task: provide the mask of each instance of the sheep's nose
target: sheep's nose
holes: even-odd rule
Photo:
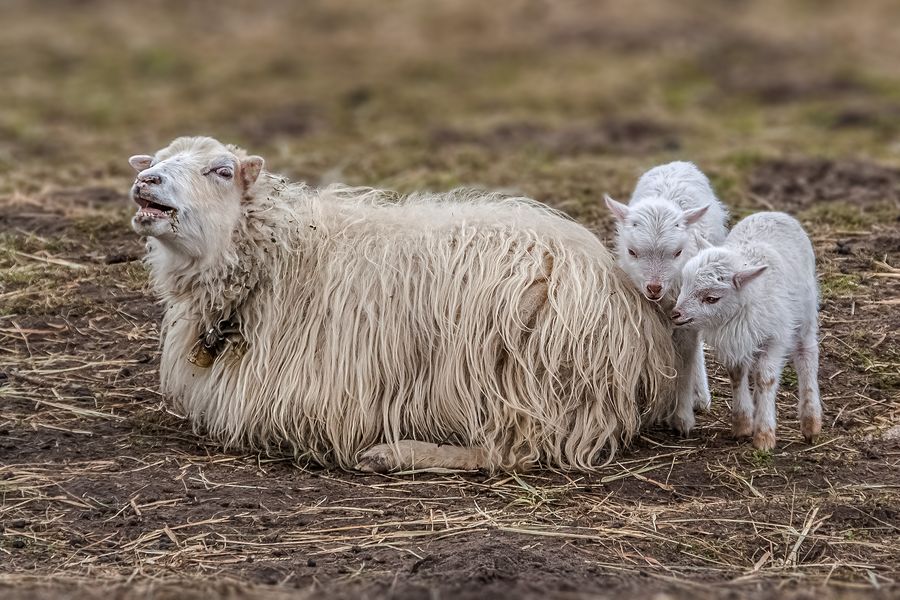
[[[162,180],[161,176],[157,174],[143,174],[138,177],[138,182],[143,184],[150,185],[159,185]]]
[[[673,321],[677,321],[681,319],[682,315],[681,312],[676,309],[671,312],[670,317]]]
[[[649,295],[654,296],[659,296],[662,289],[661,285],[657,284],[647,284],[646,289]]]

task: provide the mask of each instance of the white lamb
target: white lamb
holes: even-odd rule
[[[678,161],[652,168],[639,179],[629,204],[625,206],[606,195],[606,204],[617,220],[617,248],[619,264],[647,299],[659,305],[666,314],[672,309],[680,287],[681,270],[685,263],[699,251],[697,237],[712,244],[722,244],[727,234],[727,210],[716,197],[708,179],[693,163]],[[677,356],[676,409],[669,419],[672,427],[686,436],[694,426],[694,407],[709,408],[710,399],[701,340],[696,331],[676,330],[674,337]]]
[[[747,217],[735,226],[722,247],[707,247],[685,265],[682,278],[683,284],[672,318],[677,327],[700,331],[729,372],[733,388],[733,431],[736,436],[753,436],[753,445],[760,450],[770,450],[775,447],[776,409],[775,401],[781,372],[789,355],[798,375],[800,428],[805,440],[812,441],[820,432],[822,411],[817,380],[818,364],[817,319],[818,295],[813,248],[801,225],[784,213],[764,212]],[[751,377],[753,384],[752,399],[749,385]]]
[[[138,155],[129,160],[138,173],[131,193],[139,208],[132,227],[150,238],[148,258],[153,284],[163,301],[161,389],[181,405],[193,421],[229,445],[288,452],[325,464],[370,470],[417,467],[524,469],[545,465],[589,471],[635,437],[640,425],[670,411],[673,402],[671,322],[645,303],[616,267],[613,255],[586,228],[535,201],[480,192],[425,193],[403,198],[377,190],[339,186],[317,189],[265,172],[263,159],[209,138],[179,138],[154,156]]]

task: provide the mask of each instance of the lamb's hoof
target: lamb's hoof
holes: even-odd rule
[[[760,430],[755,432],[753,439],[753,445],[757,450],[766,451],[770,451],[774,449],[776,445],[776,439],[774,431],[768,430]]]
[[[694,394],[693,407],[695,410],[699,410],[705,412],[709,411],[711,404],[711,398],[710,394],[695,390]]]
[[[750,437],[753,435],[753,425],[751,417],[747,415],[732,415],[732,433],[733,437],[738,439]]]
[[[380,444],[372,447],[361,455],[358,462],[355,467],[356,471],[376,473],[387,473],[396,468],[394,453],[388,445],[384,444]]]
[[[801,418],[800,426],[801,432],[806,442],[813,444],[821,431],[821,418],[814,415],[808,415]]]
[[[688,437],[695,426],[695,418],[693,412],[681,415],[676,414],[671,416],[668,421],[669,426],[677,432],[681,437]]]

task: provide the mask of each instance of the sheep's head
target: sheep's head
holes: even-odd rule
[[[238,148],[224,145],[212,138],[198,137],[181,137],[154,155],[133,155],[128,161],[138,173],[131,190],[133,200],[140,206],[132,220],[132,227],[138,233],[156,238],[173,251],[196,258],[215,251],[225,240],[229,240],[240,216],[241,202],[257,179],[264,165],[263,158],[248,155]]]
[[[720,247],[707,247],[686,263],[682,273],[682,285],[676,305],[670,316],[676,326],[695,329],[711,329],[720,325],[735,315],[742,305],[741,297],[746,292],[745,287],[765,271],[767,265],[747,265],[742,257],[734,251]]]
[[[677,286],[682,268],[690,256],[692,236],[691,226],[699,221],[708,210],[709,205],[685,211],[668,201],[660,198],[645,199],[634,208],[618,202],[607,196],[606,204],[617,220],[617,249],[619,264],[646,298],[654,302],[660,301],[668,291]]]

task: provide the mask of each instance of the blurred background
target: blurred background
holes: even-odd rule
[[[889,597],[900,576],[896,513],[900,502],[900,194],[900,3],[896,0],[565,1],[535,0],[190,0],[0,0],[0,587],[70,581],[74,597],[120,598],[98,583],[173,580],[170,598],[209,598],[203,587],[233,578],[265,585],[258,597],[272,598],[276,588],[367,590],[410,590],[409,597],[437,597],[435,590],[518,590],[517,599],[621,585],[624,597],[640,598],[685,579],[674,598],[713,598],[712,581],[733,599],[738,581],[764,598],[840,597],[853,586]],[[819,446],[798,445],[795,373],[785,370],[779,397],[780,451],[763,455],[730,438],[729,384],[724,370],[709,362],[714,401],[691,440],[675,440],[667,430],[650,430],[619,463],[585,478],[540,473],[482,481],[481,475],[384,483],[355,474],[309,471],[251,456],[228,454],[174,415],[157,391],[160,306],[149,289],[142,240],[129,228],[132,154],[153,153],[178,135],[211,135],[265,157],[270,169],[313,184],[336,181],[405,191],[473,186],[518,191],[562,209],[609,241],[613,226],[601,199],[605,192],[625,201],[642,171],[673,158],[695,160],[736,218],[763,209],[785,210],[800,218],[815,244],[821,293],[821,371],[825,426]],[[413,538],[444,512],[459,516],[466,535]],[[536,538],[496,530],[496,523],[577,533],[575,538]],[[356,552],[372,531],[410,547]],[[345,526],[366,532],[343,538]],[[819,585],[848,585],[831,594]]]
[[[709,172],[726,202],[744,204],[753,189],[763,195],[779,167],[772,160],[803,156],[900,162],[900,3],[889,0],[854,3],[830,0],[686,2],[416,0],[364,1],[145,1],[137,4],[107,0],[3,1],[0,16],[0,193],[32,194],[56,187],[103,186],[124,191],[130,179],[129,154],[154,152],[178,135],[207,134],[266,156],[271,169],[314,183],[322,178],[403,190],[471,185],[515,189],[551,203],[600,228],[607,226],[600,201],[603,191],[626,197],[640,171],[664,160],[689,157]],[[822,168],[808,163],[791,180],[771,185],[800,186]],[[877,214],[876,198],[867,206]]]

